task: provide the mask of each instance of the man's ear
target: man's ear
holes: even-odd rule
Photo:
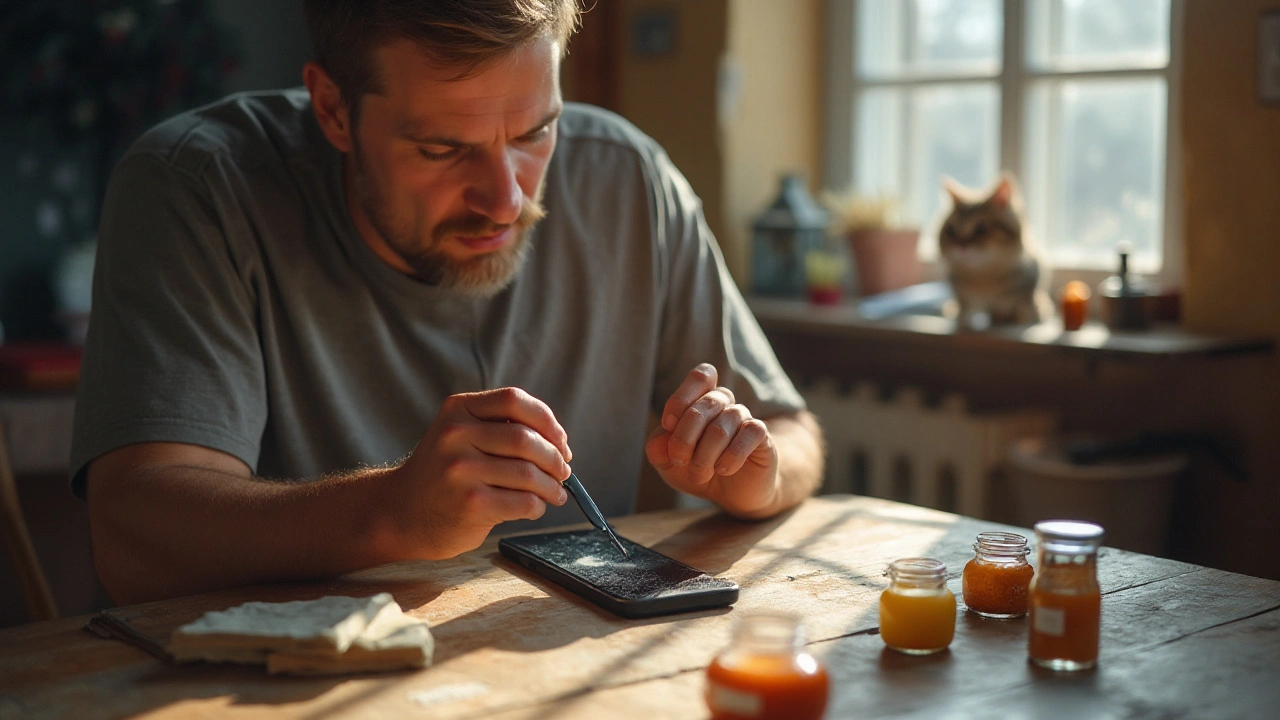
[[[306,63],[303,68],[303,81],[310,93],[311,104],[321,129],[331,144],[342,153],[350,153],[353,148],[352,134],[354,130],[351,124],[349,108],[342,96],[340,89],[329,75],[318,63],[312,61]]]

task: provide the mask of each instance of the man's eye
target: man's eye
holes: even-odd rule
[[[448,148],[438,152],[419,145],[419,152],[426,159],[434,161],[441,161],[450,159],[454,157],[460,152],[459,147]]]
[[[547,125],[529,133],[522,137],[522,140],[527,143],[535,143],[545,139],[550,136],[551,126]]]

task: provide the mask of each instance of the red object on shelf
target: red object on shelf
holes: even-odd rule
[[[82,347],[65,343],[49,342],[11,342],[0,345],[0,388],[26,390],[70,389],[75,387],[79,377],[82,359]]]
[[[808,288],[807,293],[810,301],[815,304],[820,305],[836,305],[841,301],[842,295],[841,288]]]

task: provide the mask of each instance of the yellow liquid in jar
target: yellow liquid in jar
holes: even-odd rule
[[[954,636],[957,604],[954,594],[945,587],[941,592],[934,590],[900,589],[886,589],[880,597],[880,633],[885,644],[894,649],[913,654],[926,654],[939,651],[949,646]]]

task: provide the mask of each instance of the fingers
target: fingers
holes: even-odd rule
[[[483,453],[500,458],[509,458],[530,464],[557,482],[567,479],[571,471],[560,450],[534,429],[516,422],[484,423],[482,431],[472,435],[470,442],[473,447]]]
[[[482,486],[465,497],[464,504],[471,506],[460,509],[463,516],[484,518],[484,525],[491,527],[502,522],[517,520],[538,520],[546,511],[546,502],[534,493],[491,486]]]
[[[685,379],[668,400],[664,406],[661,424],[666,431],[673,432],[684,415],[698,400],[716,388],[718,381],[718,373],[715,367],[708,363],[701,363],[688,373]],[[733,393],[729,393],[730,399]]]
[[[567,433],[546,404],[521,389],[511,387],[455,396],[462,404],[466,412],[476,419],[494,422],[507,421],[528,427],[540,435],[558,451],[564,462],[572,462],[572,452],[568,444]]]
[[[743,405],[733,405],[728,408],[714,421],[709,425],[695,449],[689,465],[700,476],[709,479],[711,475],[731,475],[740,470],[747,460],[768,438],[768,430],[763,421],[753,418]]]
[[[479,483],[489,487],[521,492],[534,495],[544,502],[559,506],[569,499],[559,479],[547,474],[534,464],[523,460],[477,456],[456,460],[450,469],[460,479]]]
[[[670,446],[670,455],[672,463],[678,466],[689,464],[695,457],[695,451],[702,442],[709,441],[712,445],[719,444],[721,451],[736,434],[740,425],[752,416],[745,406],[736,404],[733,393],[726,388],[715,387],[689,405],[671,431]]]
[[[745,406],[737,403],[732,391],[717,384],[719,375],[713,365],[701,364],[692,370],[664,406],[662,426],[649,440],[646,446],[646,454],[655,467],[665,470],[674,467],[683,467],[688,480],[696,484],[706,483],[715,475],[731,475],[737,473],[754,453],[761,449],[770,447],[767,424],[753,417]]]

